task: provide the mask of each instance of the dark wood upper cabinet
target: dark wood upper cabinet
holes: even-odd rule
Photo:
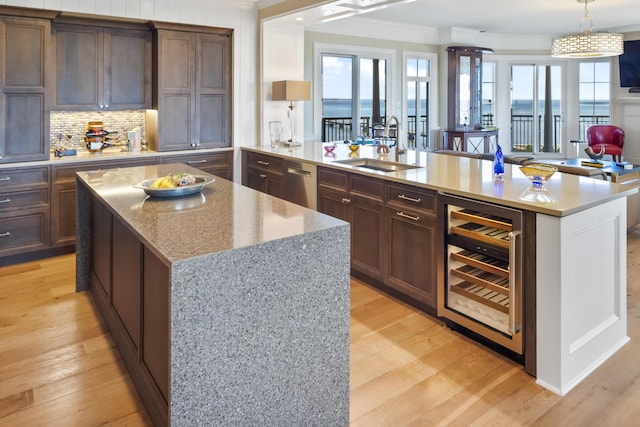
[[[0,17],[0,163],[40,160],[49,159],[49,112],[52,87],[51,72],[48,68],[50,51],[50,24],[49,20],[11,17]]]
[[[152,35],[149,30],[140,30],[68,24],[54,24],[55,56],[57,77],[56,98],[56,110],[81,110],[85,111],[106,110],[145,109],[151,107],[152,95],[151,87]]]
[[[231,30],[221,31],[213,34],[169,29],[157,29],[154,46],[154,108],[158,110],[148,114],[147,121],[148,126],[147,133],[150,148],[159,151],[165,151],[204,148],[231,147],[231,75],[232,71]],[[158,114],[150,118],[149,114]]]

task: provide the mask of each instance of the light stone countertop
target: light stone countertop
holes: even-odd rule
[[[80,172],[77,176],[139,235],[143,241],[155,249],[156,253],[170,263],[176,261],[264,243],[283,238],[327,229],[343,223],[339,220],[214,176],[182,164],[159,165]],[[194,195],[175,198],[153,198],[133,185],[142,181],[178,172],[187,172],[200,176],[213,177],[216,181],[204,187],[203,191]]]
[[[493,176],[493,165],[491,161],[411,150],[400,158],[400,162],[422,166],[420,168],[393,172],[379,172],[337,163],[334,161],[349,159],[351,154],[346,144],[337,143],[332,157],[321,147],[327,143],[313,142],[305,142],[299,147],[277,147],[273,148],[269,146],[241,147],[244,150],[313,163],[319,166],[331,167],[387,180],[404,183],[456,195],[505,206],[561,217],[575,213],[617,198],[625,197],[637,193],[638,189],[597,179],[557,172],[545,186],[556,201],[552,203],[537,203],[520,200],[520,196],[528,190],[530,183],[516,165],[505,164],[504,178],[495,180]],[[375,146],[360,146],[358,153],[359,158],[379,158]],[[385,160],[394,161],[394,151]]]
[[[124,151],[117,147],[105,148],[102,152],[91,153],[85,150],[78,150],[76,155],[70,156],[55,157],[52,152],[48,160],[43,160],[23,162],[18,162],[0,163],[0,170],[34,166],[61,165],[84,162],[103,161],[126,159],[132,160],[153,157],[206,154],[210,154],[218,152],[233,151],[231,147],[226,148],[168,151],[159,152],[151,150],[145,150],[137,152]]]

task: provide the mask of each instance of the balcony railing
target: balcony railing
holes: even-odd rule
[[[534,143],[533,138],[533,127],[534,123],[532,115],[511,115],[511,152],[533,152]],[[352,119],[348,117],[322,118],[322,141],[336,141],[353,139]],[[407,133],[406,139],[408,148],[428,148],[428,116],[420,116],[419,127],[415,116],[408,116],[406,129]],[[536,140],[537,152],[552,152],[559,153],[562,145],[561,137],[561,115],[553,115],[553,125],[551,150],[545,150],[544,143],[544,121],[541,114],[537,118],[539,132]],[[586,141],[586,129],[593,124],[610,124],[610,117],[601,115],[591,116],[584,115],[579,117],[579,136],[580,140]],[[384,117],[381,123],[372,125],[371,117],[361,117],[359,128],[355,136],[373,137],[373,129],[375,125],[384,126]],[[491,118],[483,116],[483,123],[494,123],[492,114]]]
[[[533,115],[512,115],[511,124],[511,152],[533,152]],[[550,152],[559,153],[562,142],[560,139],[561,123],[561,119],[560,115],[553,115],[553,136],[551,150],[545,149],[543,136],[545,132],[544,127],[544,122],[540,114],[537,118],[539,131],[537,141],[537,152]],[[589,126],[597,124],[608,124],[610,120],[610,116],[579,116],[579,134],[581,140],[586,141],[586,130]]]
[[[322,118],[322,142],[332,141],[351,140],[353,135],[352,118],[348,117],[341,117],[337,118]],[[420,116],[420,124],[418,128],[415,116],[408,116],[406,129],[408,134],[406,139],[408,148],[417,148],[415,144],[420,143],[422,148],[428,148],[428,135],[427,116]],[[385,119],[382,117],[382,123],[374,123],[372,127],[371,117],[360,117],[360,126],[355,136],[374,137],[373,127],[378,126],[385,126]]]

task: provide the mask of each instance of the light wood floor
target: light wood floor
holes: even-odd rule
[[[388,297],[356,280],[352,280],[351,319],[351,426],[430,426],[434,425],[481,426],[638,426],[640,422],[640,231],[628,234],[628,319],[630,342],[565,397],[561,398],[542,388],[519,365],[448,329],[434,319]],[[88,294],[74,292],[74,256],[68,255],[0,269],[0,426],[145,426],[150,424],[134,388]]]

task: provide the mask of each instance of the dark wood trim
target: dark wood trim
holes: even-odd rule
[[[107,27],[122,29],[128,29],[144,31],[149,31],[148,20],[137,19],[133,18],[116,17],[77,13],[73,12],[60,12],[53,20],[53,24],[62,24]]]
[[[536,327],[537,320],[536,313],[537,308],[536,303],[536,232],[536,213],[529,211],[523,211],[523,260],[522,264],[523,268],[523,314],[524,342],[524,353],[525,357],[524,362],[525,371],[531,375],[536,376],[537,368],[537,359],[536,354],[537,350]]]
[[[53,19],[58,16],[61,12],[60,11],[40,9],[19,7],[7,6],[0,6],[0,15],[30,18]]]
[[[187,32],[204,33],[221,35],[231,37],[233,34],[234,30],[230,28],[213,27],[198,25],[186,24],[158,21],[149,21],[148,24],[149,28],[156,30],[167,30]]]

